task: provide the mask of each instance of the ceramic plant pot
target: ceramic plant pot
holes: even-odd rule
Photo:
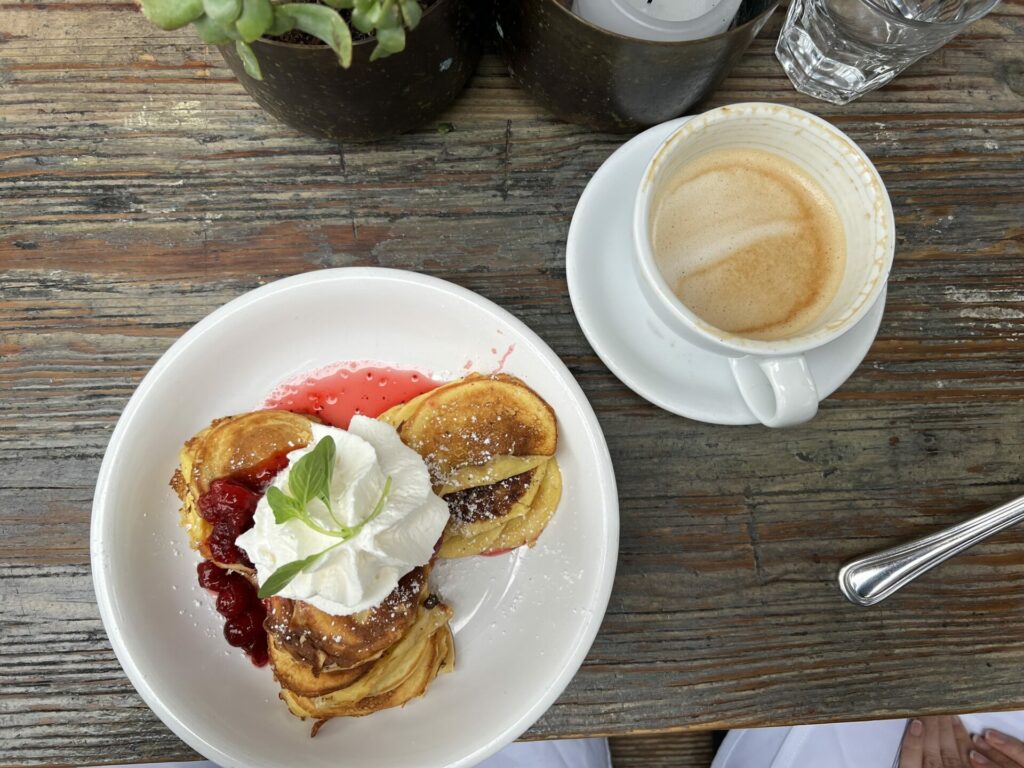
[[[368,61],[376,41],[366,40],[355,43],[351,68],[343,70],[329,46],[284,43],[261,39],[252,44],[262,71],[263,81],[257,81],[247,75],[233,45],[218,46],[226,62],[255,101],[277,119],[307,134],[342,141],[373,141],[413,129],[434,120],[464,88],[479,61],[486,28],[482,28],[476,0],[440,0],[426,10],[418,27],[407,34],[406,50],[375,62]]]
[[[680,116],[711,93],[729,73],[780,2],[776,0],[743,0],[735,25],[726,32],[698,40],[679,42],[655,41],[623,36],[585,21],[570,11],[571,0],[495,0],[496,24],[500,48],[513,76],[545,107],[564,120],[608,131],[633,131]]]

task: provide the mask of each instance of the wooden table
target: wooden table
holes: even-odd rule
[[[0,265],[2,269],[0,501],[0,765],[76,764],[192,756],[138,698],[112,654],[95,607],[89,570],[88,529],[93,485],[111,428],[140,378],[178,336],[221,303],[271,279],[326,266],[379,265],[424,271],[456,282],[497,301],[541,334],[572,369],[600,416],[619,476],[622,528],[618,577],[603,627],[577,679],[527,735],[538,738],[762,725],[1024,707],[1024,530],[1006,532],[870,610],[844,602],[834,582],[838,565],[852,556],[935,530],[1024,491],[1024,4],[1009,3],[883,90],[842,109],[794,93],[771,53],[778,14],[710,104],[760,99],[801,106],[826,117],[863,145],[887,182],[897,215],[898,247],[882,329],[864,364],[806,426],[785,431],[711,426],[666,414],[632,394],[598,361],[571,315],[565,280],[564,245],[575,202],[592,173],[623,139],[556,121],[538,109],[492,56],[442,123],[376,146],[339,146],[302,136],[272,121],[251,102],[215,53],[185,33],[152,31],[128,2],[0,0]]]

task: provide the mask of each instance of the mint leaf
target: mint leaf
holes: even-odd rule
[[[286,587],[298,574],[322,555],[326,553],[332,547],[303,559],[290,562],[276,570],[263,584],[258,591],[258,598],[264,599],[276,594]]]
[[[304,508],[311,499],[328,497],[330,479],[336,448],[333,438],[329,436],[319,441],[311,451],[298,460],[289,472],[288,483],[291,496]]]
[[[296,500],[286,495],[278,487],[272,486],[267,489],[266,498],[274,515],[275,522],[280,525],[292,519],[306,520],[304,505],[298,504]]]
[[[300,573],[315,562],[319,558],[357,535],[366,524],[382,513],[392,486],[392,477],[388,475],[378,501],[370,515],[354,528],[345,528],[340,531],[328,531],[315,524],[305,512],[305,505],[286,495],[273,485],[268,489],[267,498],[275,517],[275,521],[280,524],[289,519],[299,518],[308,526],[326,535],[337,537],[342,540],[321,551],[305,558],[288,563],[274,571],[258,590],[258,598],[264,599],[279,593]],[[333,465],[335,447],[331,438],[325,438],[324,442],[330,440],[330,447],[323,450],[323,456],[329,455]],[[312,455],[318,449],[320,444],[304,458]]]
[[[323,460],[326,466],[326,478],[319,491],[314,497],[320,499],[328,509],[336,523],[339,521],[334,516],[330,498],[331,484],[336,455],[336,445],[332,437],[327,437],[318,444],[317,448],[324,444],[323,453]]]

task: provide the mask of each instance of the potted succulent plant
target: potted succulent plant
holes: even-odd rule
[[[191,24],[203,42],[216,45],[247,91],[268,113],[303,132],[337,140],[374,140],[415,128],[435,118],[461,91],[476,67],[482,46],[474,0],[177,0],[138,0],[146,17],[160,28],[171,31]]]

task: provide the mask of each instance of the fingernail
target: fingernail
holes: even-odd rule
[[[910,733],[915,736],[920,736],[923,732],[923,723],[919,720],[915,719],[911,721],[910,728]]]
[[[992,729],[987,729],[984,734],[986,740],[995,745],[1003,745],[1007,743],[1006,738],[1002,733]]]
[[[971,761],[979,765],[991,765],[990,761],[981,754],[973,750],[969,752],[969,757]]]
[[[982,735],[978,734],[972,734],[970,738],[972,742],[980,746],[984,746],[984,739]]]

